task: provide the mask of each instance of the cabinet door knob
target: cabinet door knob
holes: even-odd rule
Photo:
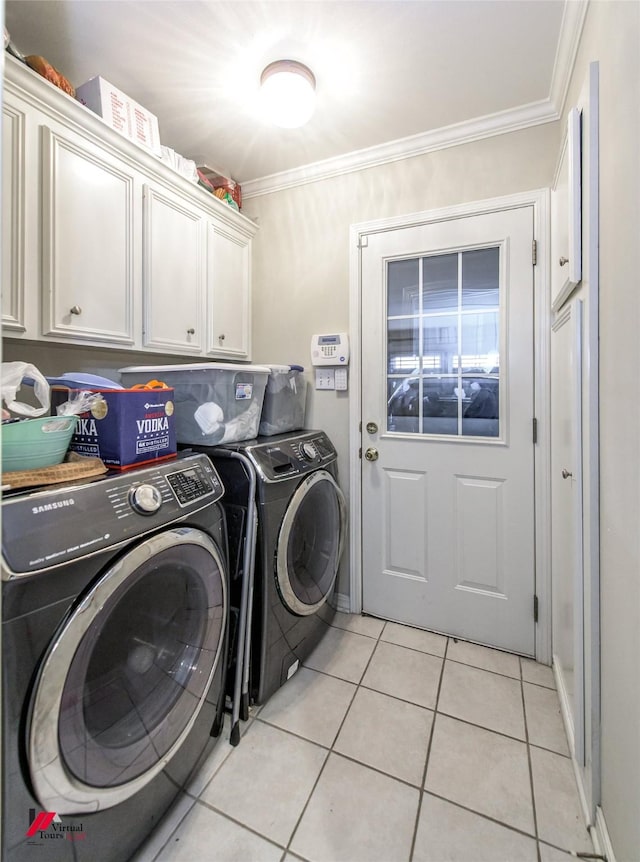
[[[569,261],[569,260],[567,257],[563,256],[559,258],[559,265],[562,266],[566,265]]]
[[[562,474],[563,479],[568,479],[566,478],[572,477],[573,474],[565,468],[562,471],[561,476]]]
[[[220,334],[218,337],[219,341],[222,342],[225,340],[225,334]]]
[[[193,335],[195,334],[195,330],[194,328],[190,328],[187,330],[187,334],[189,335]]]
[[[70,309],[70,314],[75,315],[79,315],[83,312],[82,311],[81,307],[77,305],[73,305]]]

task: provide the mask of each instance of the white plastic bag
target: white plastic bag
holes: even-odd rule
[[[161,160],[184,177],[194,183],[198,183],[198,176],[195,161],[187,159],[172,149],[163,145],[161,148]]]
[[[56,407],[56,411],[57,415],[62,416],[79,415],[87,412],[99,402],[103,402],[106,416],[106,403],[104,397],[101,393],[97,393],[86,390],[73,391],[69,390],[69,399]]]
[[[35,418],[43,415],[49,411],[50,405],[50,387],[46,379],[34,365],[22,362],[2,362],[1,385],[2,400],[9,411],[20,415]],[[42,407],[37,407],[16,401],[16,396],[22,382],[27,377],[33,384],[34,394]]]

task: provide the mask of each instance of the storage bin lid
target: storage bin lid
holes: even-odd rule
[[[193,363],[169,365],[132,366],[119,369],[119,373],[148,373],[156,375],[164,372],[181,371],[232,371],[262,373],[268,374],[271,370],[268,366],[218,363],[210,362],[212,363]]]

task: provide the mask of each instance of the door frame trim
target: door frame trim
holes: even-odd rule
[[[537,244],[537,262],[534,268],[534,413],[537,420],[537,440],[534,457],[535,509],[535,588],[538,599],[538,620],[535,626],[535,658],[542,663],[552,664],[551,640],[550,447],[550,325],[551,316],[549,256],[550,240],[550,189],[539,189],[475,202],[350,225],[349,308],[351,349],[351,380],[349,449],[350,453],[350,499],[349,528],[351,537],[350,548],[350,612],[359,614],[362,609],[362,547],[363,533],[361,511],[362,494],[361,461],[362,378],[361,331],[362,288],[361,279],[361,248],[366,246],[368,235],[476,215],[533,206],[533,234]]]

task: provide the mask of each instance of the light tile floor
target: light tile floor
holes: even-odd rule
[[[135,862],[279,862],[527,862],[569,862],[572,852],[594,852],[583,822],[552,671],[534,661],[373,618],[339,614],[322,642],[295,676],[242,726],[243,736],[237,748],[228,745],[228,729],[198,775],[136,857]]]

